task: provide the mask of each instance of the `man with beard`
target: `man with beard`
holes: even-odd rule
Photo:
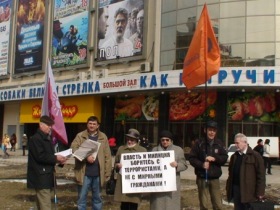
[[[115,36],[113,36],[108,40],[101,46],[100,50],[105,50],[106,54],[106,59],[112,59],[116,58],[132,56],[133,54],[133,46],[132,42],[128,39],[124,37],[124,35],[128,21],[128,11],[124,8],[119,8],[115,13],[114,17],[115,31],[116,32]]]

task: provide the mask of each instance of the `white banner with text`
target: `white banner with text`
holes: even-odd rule
[[[177,190],[176,183],[176,169],[170,166],[170,163],[175,160],[174,151],[160,151],[156,152],[130,153],[121,155],[121,160],[122,166],[121,170],[122,180],[122,193],[127,193],[162,192],[175,191]]]

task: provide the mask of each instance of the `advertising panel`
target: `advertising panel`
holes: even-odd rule
[[[54,14],[53,25],[52,50],[52,67],[54,68],[61,67],[78,65],[87,63],[87,56],[88,34],[88,1],[86,0],[67,1],[55,0]]]
[[[12,0],[1,0],[0,3],[0,38],[1,36],[0,45],[0,76],[9,74],[8,73],[8,62],[9,48],[10,26],[11,22],[10,17],[11,14]]]
[[[216,114],[215,108],[215,104],[217,97],[217,92],[215,91],[209,91],[207,94],[207,101],[204,100],[206,100],[206,96],[205,92],[200,92],[195,92],[186,93],[178,92],[174,92],[170,93],[170,102],[169,117],[170,121],[191,120],[197,119],[201,119],[206,111],[207,117],[208,118],[215,118]]]
[[[60,102],[63,118],[65,123],[76,123],[80,122],[83,123],[87,120],[88,116],[94,115],[101,118],[101,98],[97,96],[96,97],[90,96],[79,96],[77,97],[72,97],[60,98]],[[41,110],[42,100],[35,99],[37,100],[26,100],[21,102],[20,113],[20,123],[37,123],[41,115]]]
[[[18,6],[17,17],[16,41],[15,60],[15,74],[41,70],[42,69],[43,55],[44,30],[45,8],[45,0],[19,0]]]
[[[115,112],[115,120],[141,120],[139,119],[146,120],[158,120],[159,110],[159,96],[155,95],[146,96],[143,95],[129,98],[120,98],[116,99]]]
[[[261,93],[255,92],[249,92],[247,93],[233,93],[229,96],[228,103],[228,116],[229,120],[236,121],[252,121],[275,122],[280,122],[280,106],[279,108],[280,100],[280,93],[268,92]]]
[[[121,1],[99,0],[98,20],[97,25],[98,29],[97,30],[97,56],[96,60],[99,61],[112,60],[121,58],[132,57],[138,56],[143,54],[143,40],[144,32],[143,34],[144,26],[144,0],[125,0]]]

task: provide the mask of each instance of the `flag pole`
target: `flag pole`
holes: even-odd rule
[[[207,80],[208,77],[207,72],[207,67],[208,69],[207,62],[207,53],[208,47],[207,28],[207,20],[208,19],[204,18],[204,22],[206,29],[205,31],[204,29],[204,40],[205,44],[204,55],[205,61],[204,59],[205,65],[205,86],[204,90],[205,100],[205,114],[204,112],[205,117],[204,117],[206,133],[205,134],[205,146],[206,144],[205,153],[205,158],[207,158],[208,149],[207,142],[208,144],[207,135],[207,105],[208,107],[207,101],[208,97]],[[208,169],[205,169],[205,181],[207,184],[208,180]]]

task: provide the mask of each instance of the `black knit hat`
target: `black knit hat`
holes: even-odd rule
[[[161,130],[160,137],[161,138],[165,137],[171,139],[172,140],[173,139],[173,135],[170,131],[166,130],[163,130],[162,132]]]
[[[44,115],[45,116],[41,116],[40,121],[40,122],[44,123],[49,126],[52,126],[54,124],[54,120],[48,116]]]

